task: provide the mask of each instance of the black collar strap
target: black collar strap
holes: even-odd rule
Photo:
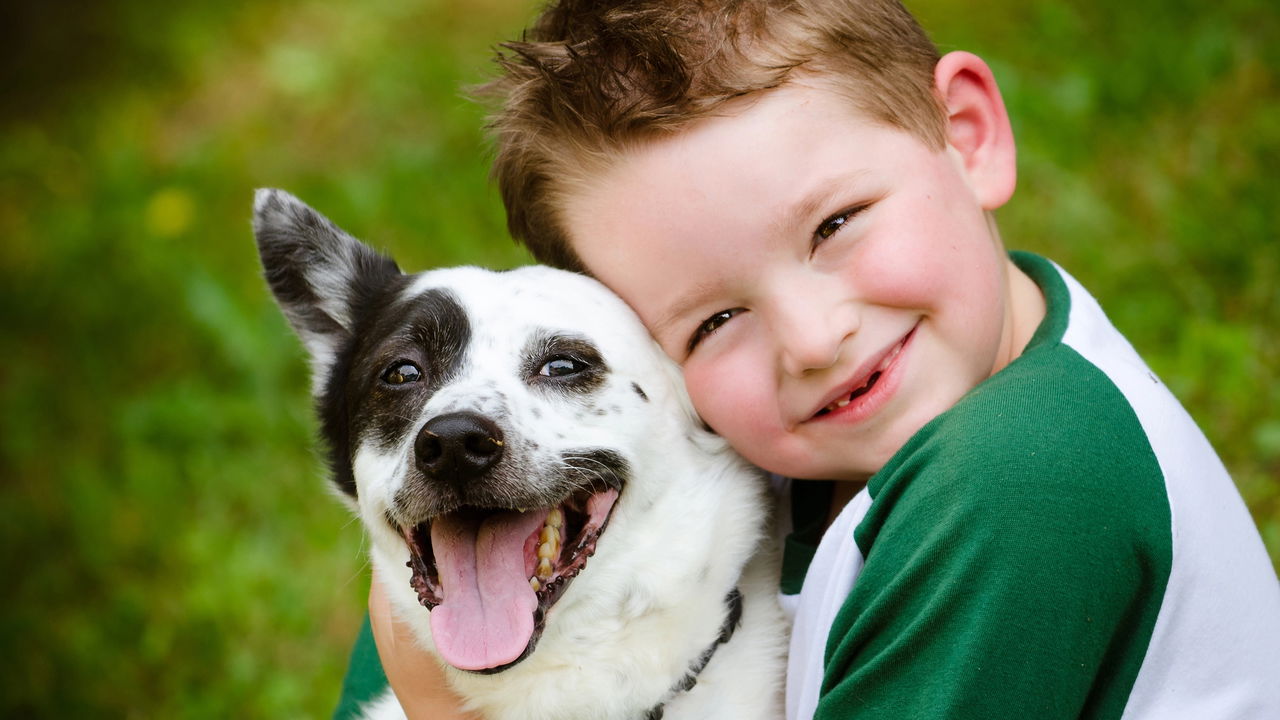
[[[718,647],[728,642],[741,622],[743,607],[743,599],[740,590],[735,587],[728,594],[724,600],[729,610],[718,636],[706,650],[691,664],[688,672],[668,692],[664,699],[642,716],[643,720],[659,720],[663,719],[665,705],[681,692],[687,692],[696,685],[698,675],[708,664]]]

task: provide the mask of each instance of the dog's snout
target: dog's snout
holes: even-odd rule
[[[479,476],[494,466],[502,457],[504,448],[503,435],[499,427],[489,418],[473,412],[456,412],[434,417],[422,427],[415,441],[416,462],[420,470],[429,477],[450,481],[464,480]]]

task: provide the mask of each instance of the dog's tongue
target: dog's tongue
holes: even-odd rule
[[[546,510],[522,513],[506,512],[482,516],[466,513],[454,513],[437,518],[431,525],[431,538],[444,600],[430,612],[430,622],[434,642],[441,657],[452,666],[466,670],[480,670],[511,663],[521,656],[533,636],[537,597],[530,584],[525,557],[525,541],[544,523],[546,514]]]

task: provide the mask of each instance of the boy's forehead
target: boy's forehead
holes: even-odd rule
[[[820,108],[824,117],[832,119],[831,130],[841,126],[881,125],[859,111],[855,103],[844,94],[824,82],[808,79],[797,79],[775,88],[754,92],[726,103],[715,113],[691,122],[685,127],[668,136],[659,136],[636,146],[640,149],[665,146],[668,152],[678,154],[693,145],[709,143],[731,145],[744,139],[770,135],[796,118],[812,118],[815,108]],[[749,147],[736,146],[737,151],[749,150]]]
[[[636,142],[619,149],[608,164],[597,168],[587,180],[572,183],[563,195],[562,216],[568,240],[594,275],[603,270],[589,258],[597,236],[615,234],[613,212],[643,217],[650,231],[682,235],[697,216],[729,212],[738,218],[747,213],[776,230],[784,231],[808,220],[840,192],[872,175],[871,166],[885,155],[870,143],[843,142],[838,158],[820,148],[823,143],[838,138],[855,139],[870,130],[907,134],[880,124],[858,111],[846,97],[822,84],[796,82],[727,103],[723,112],[701,119],[676,132]],[[611,242],[610,255],[624,262],[629,250]],[[765,197],[769,202],[740,206],[736,201],[745,196]]]
[[[714,114],[694,120],[677,130],[620,143],[604,162],[583,161],[579,167],[589,166],[588,176],[569,183],[563,195],[570,221],[586,213],[574,212],[576,206],[592,204],[602,186],[623,183],[635,189],[661,191],[670,187],[669,175],[690,167],[695,158],[721,165],[737,165],[749,171],[743,178],[775,171],[824,136],[853,133],[861,129],[900,130],[892,128],[862,112],[846,91],[809,77],[727,102]],[[758,152],[763,140],[775,147],[769,156]]]

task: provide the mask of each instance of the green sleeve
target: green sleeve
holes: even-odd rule
[[[338,705],[333,716],[335,720],[346,720],[358,717],[361,706],[378,696],[388,688],[388,682],[380,662],[372,632],[370,620],[366,614],[351,654]]]
[[[1061,348],[1043,358],[1051,367],[1020,363],[1035,381],[1005,387],[984,385],[922,431],[870,483],[873,504],[853,535],[866,563],[829,633],[824,680],[815,718],[894,718],[1119,718],[1148,647],[1171,567],[1170,515],[1160,469],[1131,408],[1103,375],[1069,349]]]

